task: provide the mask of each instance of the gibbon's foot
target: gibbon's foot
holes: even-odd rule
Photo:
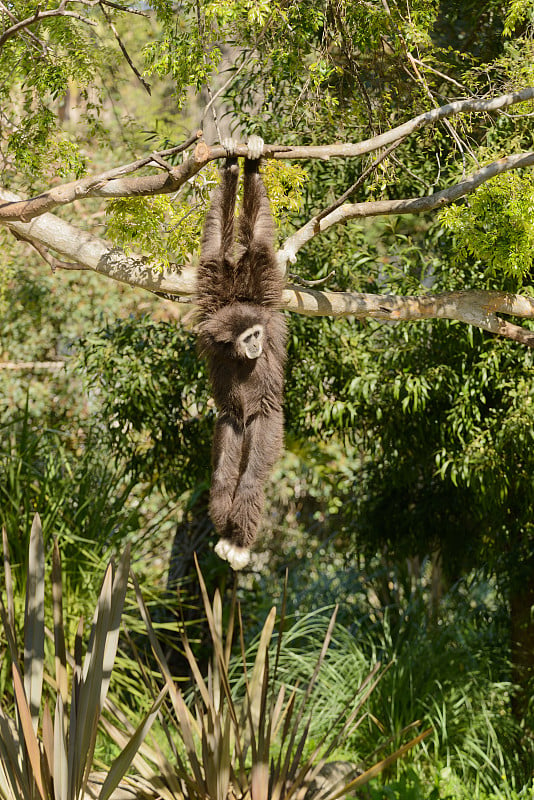
[[[215,552],[222,560],[227,560],[232,568],[236,571],[243,569],[248,563],[250,559],[250,553],[248,549],[237,546],[233,544],[227,539],[220,539],[215,548]]]
[[[260,136],[254,135],[249,138],[247,143],[248,153],[248,158],[251,160],[255,160],[259,159],[262,155],[264,150],[264,140]]]

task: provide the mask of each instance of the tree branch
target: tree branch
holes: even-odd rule
[[[87,197],[103,197],[108,198],[147,195],[174,192],[206,164],[208,147],[202,143],[198,144],[193,155],[177,167],[166,167],[166,173],[132,179],[124,177],[150,164],[162,167],[161,157],[182,152],[203,135],[200,129],[190,136],[186,142],[173,148],[151,154],[128,164],[114,168],[98,175],[71,182],[51,189],[33,198],[1,203],[0,208],[0,223],[18,220],[26,222],[53,209]]]
[[[290,285],[283,294],[283,307],[288,310],[308,316],[322,316],[366,318],[394,322],[430,319],[447,319],[459,321],[521,343],[534,348],[534,332],[502,320],[496,312],[534,319],[534,298],[503,292],[476,290],[403,297],[360,293],[318,291]]]
[[[351,219],[394,214],[418,214],[441,208],[473,192],[481,185],[500,174],[511,170],[534,165],[534,152],[527,152],[502,158],[478,170],[461,182],[444,190],[422,197],[394,200],[373,201],[342,205],[326,216],[318,215],[314,217],[285,241],[278,255],[280,267],[285,270],[288,262],[294,263],[299,250],[316,235],[327,230],[334,225]]]
[[[27,221],[39,215],[76,200],[91,197],[113,198],[135,196],[146,196],[175,192],[211,160],[226,157],[226,152],[221,145],[210,147],[199,141],[193,154],[181,164],[163,174],[149,175],[134,178],[126,176],[154,162],[154,166],[159,166],[151,155],[132,163],[109,170],[99,175],[81,179],[50,189],[35,197],[16,204],[5,203],[0,208],[0,222],[11,220]],[[265,145],[264,157],[277,159],[344,158],[359,156],[388,146],[425,126],[434,124],[456,114],[466,112],[481,112],[492,113],[520,102],[534,99],[534,86],[491,99],[468,99],[451,103],[420,115],[405,123],[382,134],[355,144],[351,143],[316,146],[301,146]],[[236,155],[245,157],[249,151],[245,144],[237,146]]]
[[[5,31],[0,37],[0,50],[7,40],[16,34],[21,30],[46,19],[57,17],[70,17],[96,28],[97,23],[77,13],[66,10],[67,0],[62,0],[57,8],[46,11],[37,10],[32,16],[17,22]]]
[[[406,297],[357,293],[320,291],[290,284],[284,292],[282,307],[289,311],[310,316],[321,316],[366,318],[396,322],[436,318],[457,320],[521,343],[534,348],[534,333],[501,319],[497,314],[505,314],[534,320],[534,298],[501,292],[473,291]],[[170,295],[184,302],[193,301],[196,287],[196,270],[191,266],[175,266],[166,270],[159,270],[146,258],[130,255],[50,214],[45,214],[27,223],[11,220],[5,226],[20,237],[41,248],[50,248],[68,260],[77,262],[81,269],[90,269],[109,278],[156,293]],[[1,190],[0,199],[16,201],[16,196]]]

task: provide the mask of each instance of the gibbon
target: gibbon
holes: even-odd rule
[[[214,550],[236,570],[248,564],[250,547],[255,539],[260,522],[264,500],[264,484],[283,446],[283,377],[286,352],[286,326],[284,316],[277,308],[280,304],[284,281],[277,264],[274,248],[274,226],[267,194],[258,169],[264,141],[259,137],[251,137],[248,142],[248,154],[244,166],[243,202],[238,221],[237,241],[234,237],[234,215],[239,173],[234,140],[222,142],[228,156],[222,169],[220,184],[214,194],[204,227],[197,281],[197,298],[200,315],[198,333],[200,351],[206,359],[214,397],[218,412],[213,444],[213,469],[210,496],[210,514],[220,539]]]

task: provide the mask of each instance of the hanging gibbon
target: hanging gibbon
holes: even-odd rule
[[[198,273],[197,296],[200,315],[198,333],[200,351],[206,357],[214,397],[218,412],[213,444],[213,468],[210,497],[210,514],[220,539],[215,549],[218,555],[229,562],[234,569],[240,569],[248,563],[250,547],[255,539],[260,522],[264,500],[264,484],[283,446],[283,377],[286,352],[286,326],[283,314],[279,310],[284,281],[277,264],[274,248],[274,226],[266,190],[258,169],[264,143],[260,137],[251,137],[248,142],[248,155],[244,163],[243,203],[238,220],[237,238],[234,234],[234,216],[239,174],[234,140],[222,142],[228,156],[221,171],[221,182],[214,194],[204,227]]]

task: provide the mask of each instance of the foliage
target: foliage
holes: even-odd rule
[[[85,561],[79,558],[80,550],[90,550],[95,558],[102,558],[109,548],[122,544],[131,533],[139,528],[139,510],[128,504],[132,483],[126,480],[120,467],[113,466],[108,453],[107,458],[97,446],[96,438],[86,440],[86,447],[77,455],[72,455],[67,437],[50,430],[42,431],[33,425],[27,414],[20,419],[3,425],[0,449],[0,470],[3,479],[0,485],[0,523],[6,530],[13,550],[14,562],[22,571],[26,568],[27,540],[35,509],[46,505],[47,511],[43,524],[45,540],[48,545],[53,534],[60,539],[67,564],[69,584],[79,589],[87,583],[86,570],[92,560]]]
[[[471,258],[483,263],[486,276],[494,278],[498,276],[500,285],[517,292],[525,283],[531,283],[532,263],[532,250],[534,246],[534,194],[530,173],[514,173],[499,176],[475,192],[466,204],[452,206],[441,211],[441,220],[445,228],[453,233],[455,240],[454,260],[458,265]]]
[[[92,25],[96,24],[94,19],[84,23],[81,16],[52,16],[39,20],[34,5],[23,0],[17,0],[10,6],[9,21],[24,20],[35,16],[35,23],[26,26],[19,35],[10,35],[0,49],[0,92],[6,112],[3,129],[2,151],[10,157],[4,160],[4,181],[12,170],[5,168],[13,160],[17,165],[17,171],[35,186],[38,176],[45,175],[48,179],[57,174],[65,175],[70,172],[78,176],[85,170],[85,160],[79,147],[61,127],[54,107],[70,84],[77,84],[83,93],[95,80],[110,58],[109,48],[103,42],[101,48],[95,45],[98,40]],[[7,15],[3,27],[4,31],[10,29]]]
[[[18,257],[14,238],[2,237],[2,264],[0,268],[0,314],[3,320],[0,335],[0,354],[2,362],[10,362],[15,369],[0,369],[0,418],[5,421],[24,415],[26,406],[30,419],[43,428],[65,431],[65,439],[75,448],[83,437],[88,407],[94,409],[98,403],[95,395],[89,400],[82,390],[82,382],[72,368],[72,357],[77,353],[79,337],[120,315],[130,313],[140,307],[147,311],[155,305],[149,294],[144,300],[130,287],[110,281],[103,281],[101,277],[86,271],[79,273],[72,271],[53,273],[28,251]],[[4,270],[4,263],[13,265]]]
[[[182,643],[193,683],[191,703],[187,703],[173,681],[163,653],[152,630],[146,609],[143,614],[155,655],[166,681],[172,703],[173,714],[168,723],[168,739],[175,730],[179,737],[173,748],[173,759],[169,762],[161,748],[145,749],[134,760],[134,765],[163,800],[176,798],[224,800],[232,796],[249,794],[253,798],[288,798],[301,789],[308,788],[312,797],[342,797],[366,784],[427,737],[430,732],[426,731],[413,738],[376,763],[356,765],[327,790],[312,783],[321,775],[321,770],[351,731],[363,723],[366,716],[364,709],[377,684],[378,666],[365,676],[322,737],[311,744],[307,742],[313,713],[314,690],[332,635],[335,613],[330,621],[319,656],[315,658],[314,670],[306,690],[280,685],[278,667],[283,654],[282,633],[285,623],[284,611],[280,617],[277,644],[273,638],[277,610],[272,609],[263,625],[252,666],[248,661],[240,610],[236,611],[235,594],[229,614],[223,614],[223,604],[218,591],[210,604],[202,575],[198,572],[209,630],[212,654],[206,680],[186,635],[182,633]],[[242,655],[237,662],[232,660],[232,641],[237,624]],[[111,722],[106,729],[121,743],[121,733]],[[232,689],[233,677],[238,669],[243,679]],[[135,588],[143,610],[140,588]]]
[[[11,718],[5,709],[0,710],[0,793],[5,800],[16,800],[38,796],[44,800],[77,800],[85,793],[93,765],[98,721],[105,703],[118,644],[120,621],[127,587],[130,555],[127,547],[114,574],[111,563],[107,568],[94,617],[92,630],[85,658],[82,664],[83,620],[78,627],[74,659],[67,656],[63,616],[60,551],[54,546],[52,580],[55,659],[56,672],[50,699],[55,708],[53,721],[48,699],[43,702],[45,639],[45,566],[44,543],[40,521],[36,514],[33,523],[29,546],[28,572],[24,626],[24,670],[20,664],[14,617],[15,607],[6,534],[4,540],[5,587],[8,606],[0,601],[0,612],[8,646],[15,694],[16,714]],[[107,800],[122,779],[152,722],[163,699],[163,692],[128,745],[112,766],[98,795],[101,800]],[[68,675],[69,658],[72,671],[70,690]]]
[[[128,251],[133,250],[149,253],[158,265],[168,269],[171,260],[180,263],[188,260],[198,247],[204,215],[209,193],[215,182],[215,167],[212,165],[193,178],[187,186],[187,192],[177,196],[160,195],[155,197],[123,198],[109,202],[106,209],[107,219],[107,232],[112,241]]]
[[[410,570],[394,565],[387,567],[377,559],[361,561],[357,567],[351,554],[336,553],[332,542],[330,546],[320,545],[313,555],[287,556],[290,567],[286,628],[277,669],[280,683],[305,687],[313,674],[315,646],[328,627],[328,612],[320,609],[322,604],[339,603],[338,622],[314,692],[315,710],[308,732],[312,741],[324,735],[372,665],[379,661],[389,666],[368,701],[369,719],[346,739],[337,757],[353,759],[376,745],[377,735],[398,744],[399,733],[415,718],[433,730],[421,749],[388,773],[388,782],[403,775],[406,767],[415,769],[424,786],[446,766],[452,780],[466,787],[466,797],[475,787],[490,794],[505,774],[508,787],[521,787],[528,779],[534,764],[534,749],[509,711],[511,693],[507,610],[493,583],[477,573],[453,585],[437,605],[432,598],[437,586],[430,562],[423,562],[419,573],[413,561]],[[278,599],[282,594],[283,581],[258,575],[254,595]],[[245,593],[242,604],[246,608],[252,605]],[[308,538],[307,549],[318,546]]]
[[[125,198],[110,201],[107,206],[107,233],[113,242],[127,251],[135,250],[147,254],[153,262],[152,266],[168,268],[171,262],[182,263],[190,261],[194,254],[198,254],[204,217],[209,203],[209,191],[213,190],[216,180],[215,166],[205,168],[187,184],[187,192],[179,196],[160,195],[155,197]],[[271,161],[262,168],[274,215],[277,219],[288,211],[297,212],[301,206],[301,194],[306,174],[300,166]]]
[[[209,398],[203,365],[198,357],[194,336],[176,325],[158,323],[146,318],[123,320],[97,334],[89,335],[82,343],[80,361],[87,381],[99,395],[101,414],[107,422],[102,434],[106,438],[116,455],[126,460],[127,467],[138,479],[158,482],[172,490],[181,493],[207,479],[210,459],[210,439],[212,408],[208,403]]]

